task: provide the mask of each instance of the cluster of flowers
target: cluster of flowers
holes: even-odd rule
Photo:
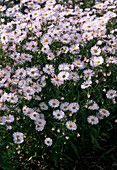
[[[48,110],[48,114],[51,114],[50,106],[53,110],[52,114],[54,119],[63,122],[64,122],[67,129],[72,131],[77,129],[77,120],[68,120],[67,112],[72,117],[73,113],[77,113],[83,106],[76,102],[69,103],[69,101],[63,102],[53,98],[48,101],[48,99],[42,100],[43,93],[43,89],[50,83],[58,88],[63,86],[71,81],[75,84],[79,82],[81,90],[91,88],[94,80],[93,77],[98,77],[96,70],[98,69],[102,72],[100,68],[103,64],[107,67],[111,64],[117,64],[117,59],[115,58],[116,46],[116,36],[113,34],[117,32],[116,28],[107,34],[106,26],[109,20],[116,17],[115,11],[116,7],[116,2],[108,1],[94,5],[92,9],[87,8],[83,11],[77,4],[74,9],[69,9],[60,4],[57,4],[55,0],[26,0],[17,5],[11,5],[11,7],[7,7],[6,5],[0,5],[1,19],[2,24],[0,26],[0,46],[4,54],[3,59],[8,60],[10,64],[0,66],[0,95],[1,93],[0,102],[1,111],[7,110],[7,114],[0,117],[0,125],[4,125],[13,122],[16,118],[10,113],[17,111],[22,114],[18,104],[24,99],[27,101],[33,100],[39,103],[37,107],[29,107],[25,104],[22,108],[23,114],[33,120],[34,120],[37,131],[43,131],[47,121],[46,117],[43,112],[44,111]],[[98,124],[99,120],[110,115],[110,112],[104,108],[100,108],[96,102],[92,99],[85,103],[86,108],[90,110],[98,110],[96,116],[92,115],[87,117],[87,121],[91,124]],[[24,140],[24,135],[20,132],[13,132],[14,143],[21,144]],[[86,56],[81,55],[81,49],[85,48],[87,44],[94,39],[98,40],[91,46],[89,50],[91,58],[86,53]],[[106,92],[107,99],[112,99],[115,103],[115,98],[117,95],[115,89],[111,89]],[[48,147],[52,145],[52,139],[48,137],[45,139],[45,143]],[[111,76],[111,71],[107,75],[103,72],[103,76]],[[44,58],[45,63],[41,62],[42,58]],[[62,60],[61,55],[65,61],[61,63]],[[11,106],[15,110],[11,112]],[[97,14],[102,14],[98,18]],[[60,48],[59,46],[53,44],[60,44]],[[95,83],[99,83],[97,79]]]

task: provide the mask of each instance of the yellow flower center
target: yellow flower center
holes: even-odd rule
[[[59,78],[55,78],[55,81],[60,81],[60,79]]]
[[[21,73],[20,71],[19,75],[23,75],[22,71]]]
[[[113,57],[112,59],[111,57],[110,61],[114,61]]]
[[[14,100],[14,97],[11,97],[11,100]]]
[[[97,53],[97,50],[94,50],[95,53]]]
[[[72,126],[74,125],[69,125],[70,128],[74,127]]]
[[[110,93],[110,96],[113,96],[113,93]]]
[[[45,39],[45,42],[48,42],[48,39]]]
[[[8,117],[5,119],[10,120],[10,118]]]
[[[76,65],[80,65],[80,62],[77,62]]]
[[[31,91],[28,89],[25,91],[28,93]]]

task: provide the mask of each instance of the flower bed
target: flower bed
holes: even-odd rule
[[[2,161],[1,165],[2,169],[6,164],[3,160],[7,161],[8,167],[10,166],[10,161],[15,160],[15,169],[17,166],[17,160],[23,159],[30,161],[33,157],[37,157],[45,163],[50,159],[56,167],[61,161],[72,160],[75,155],[79,160],[82,151],[84,151],[88,144],[90,148],[103,150],[103,146],[100,146],[100,142],[109,138],[109,133],[114,127],[114,122],[116,122],[116,117],[115,113],[116,107],[116,68],[117,60],[115,55],[116,53],[116,9],[117,1],[96,2],[89,8],[84,7],[82,2],[78,4],[73,1],[66,2],[51,0],[36,0],[32,1],[24,0],[19,3],[15,4],[13,2],[1,1],[0,10],[0,19],[1,23],[0,28],[0,102],[0,131],[2,135],[1,140],[2,153],[1,155]],[[68,8],[67,4],[71,4]]]

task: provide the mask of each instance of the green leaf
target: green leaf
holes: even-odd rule
[[[80,155],[78,154],[78,150],[75,144],[71,142],[71,145],[73,149],[75,152],[75,153],[80,160]]]

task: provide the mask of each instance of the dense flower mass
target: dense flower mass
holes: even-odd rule
[[[93,125],[96,126],[106,117],[107,118],[111,113],[109,106],[110,101],[111,103],[116,104],[115,98],[117,97],[116,90],[112,86],[105,82],[107,81],[110,83],[115,73],[112,71],[112,67],[117,64],[117,60],[115,56],[116,50],[116,35],[117,29],[108,30],[107,26],[110,21],[116,17],[116,2],[112,1],[106,1],[102,3],[97,2],[91,9],[82,9],[79,5],[75,5],[74,8],[66,8],[63,1],[47,0],[23,0],[17,5],[11,4],[7,7],[3,1],[0,7],[0,61],[0,111],[0,125],[8,127],[9,123],[13,127],[13,140],[15,144],[20,144],[24,142],[24,133],[26,140],[30,135],[31,127],[33,132],[38,135],[39,140],[43,140],[43,144],[50,146],[56,142],[55,137],[58,141],[62,134],[66,140],[65,136],[74,135],[79,133],[84,125],[89,126]],[[54,134],[51,129],[55,129]],[[56,133],[61,134],[57,137]],[[105,99],[107,102],[103,103]],[[27,130],[29,126],[29,132]]]

